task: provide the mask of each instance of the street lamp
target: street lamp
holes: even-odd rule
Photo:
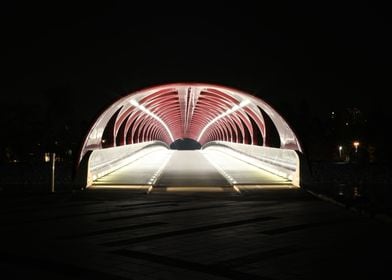
[[[358,152],[358,148],[360,144],[360,142],[359,141],[355,141],[354,140],[353,145],[355,148],[355,152],[357,153]]]
[[[339,159],[343,158],[342,157],[342,154],[343,146],[340,145],[338,148],[339,152]]]

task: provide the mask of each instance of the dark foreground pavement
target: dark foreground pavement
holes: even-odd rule
[[[95,190],[70,194],[60,194],[37,196],[0,197],[1,238],[0,243],[0,279],[46,278],[57,279],[338,279],[391,279],[392,232],[390,223],[367,217],[314,197],[303,190],[295,189],[267,189],[256,192],[244,192],[240,195],[233,192],[194,194],[178,194],[158,193],[147,195],[126,190]]]

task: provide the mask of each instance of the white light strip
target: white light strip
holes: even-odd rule
[[[162,172],[170,160],[172,156],[174,151],[168,151],[168,155],[165,161],[160,167],[153,175],[148,182],[148,183],[150,186],[147,191],[147,194],[150,194],[153,190],[153,188],[155,184],[159,178]]]
[[[142,105],[138,103],[135,99],[132,99],[128,102],[133,105],[139,109],[152,117],[161,123],[167,131],[170,137],[172,142],[174,142],[174,139],[172,134],[170,130],[166,124],[162,119],[146,108]]]
[[[244,107],[250,103],[250,100],[246,99],[247,100],[243,100],[239,105],[235,105],[231,108],[229,109],[225,112],[216,117],[212,120],[204,127],[199,136],[197,140],[199,142],[201,138],[207,129],[214,123],[220,119],[231,114],[240,109]]]
[[[148,181],[149,186],[150,185],[154,185],[158,179],[164,169],[170,160],[172,156],[174,151],[172,150],[168,150],[166,154],[166,158],[162,165],[158,168],[158,169],[152,176]]]

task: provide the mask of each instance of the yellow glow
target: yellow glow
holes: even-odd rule
[[[357,153],[358,152],[358,148],[360,144],[359,141],[355,141],[354,140],[353,145],[355,148],[355,152]]]
[[[147,190],[152,186],[148,185],[93,185],[89,188],[92,189],[124,189],[141,190]]]
[[[222,192],[226,189],[222,187],[193,187],[189,186],[191,187],[167,187],[166,190],[168,192]]]
[[[272,185],[239,185],[235,186],[241,191],[242,190],[254,190],[271,189],[295,189],[300,187],[298,187],[293,185],[285,184],[276,184]]]
[[[50,153],[45,153],[44,156],[44,161],[46,162],[50,162]]]
[[[147,194],[148,194],[153,190],[153,186],[150,186],[147,190]]]
[[[170,156],[172,152],[163,147],[151,147],[139,150],[128,157],[122,160],[117,163],[108,163],[104,162],[99,164],[100,167],[99,172],[94,170],[88,172],[93,180],[93,181],[102,180],[103,177],[110,176],[105,178],[111,178],[115,180],[120,179],[121,183],[125,183],[120,178],[124,176],[124,172],[117,173],[116,170],[123,170],[128,167],[132,166],[133,168],[137,168],[140,162],[144,162],[143,164],[145,168],[147,168],[152,165],[160,165],[163,160]],[[130,181],[136,184],[140,184],[153,185],[155,177],[147,177],[140,181]],[[104,149],[100,151],[94,151],[97,153],[104,152],[109,153],[119,148],[112,148],[110,149]],[[114,158],[110,153],[108,158]],[[102,184],[102,181],[96,183]],[[144,160],[149,159],[146,161]]]
[[[237,186],[233,185],[233,189],[238,193],[241,194],[241,192],[239,188]]]
[[[202,166],[196,164],[194,168],[197,172],[204,168],[206,176],[220,177],[221,180],[208,182],[207,178],[199,183],[192,181],[192,169],[185,164],[178,164],[178,157],[175,162],[171,162],[174,153],[182,153],[178,151],[167,150],[162,148],[162,150],[157,150],[139,158],[94,182],[92,185],[97,188],[117,188],[116,184],[123,189],[136,189],[143,190],[147,193],[164,192],[232,192],[242,193],[242,186],[250,186],[254,189],[256,185],[272,185],[276,188],[282,188],[282,185],[288,185],[293,183],[288,180],[259,167],[256,163],[246,161],[249,157],[242,159],[235,157],[238,154],[231,154],[228,150],[222,149],[210,149],[199,151],[191,151],[184,160],[184,162],[192,158],[192,153],[201,153],[200,159],[204,158],[211,164],[206,164]],[[181,178],[182,182],[165,183],[164,187],[159,187],[159,179],[166,168],[175,174],[185,174]],[[189,181],[185,180],[189,175]],[[288,178],[292,179],[291,173]],[[219,174],[226,179],[225,181]]]

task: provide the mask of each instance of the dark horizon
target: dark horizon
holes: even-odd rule
[[[392,146],[389,142],[389,125],[392,121],[388,95],[391,91],[392,50],[390,9],[386,2],[360,0],[352,3],[345,1],[265,1],[164,3],[120,1],[86,3],[66,1],[38,2],[5,1],[0,10],[1,45],[0,122],[2,129],[0,140],[0,269],[4,279],[211,279],[377,279],[392,274],[389,266],[392,247]],[[155,86],[157,88],[114,102],[134,92]],[[175,87],[172,83],[190,83]],[[240,92],[252,94],[262,101]],[[100,115],[102,120],[92,127]]]
[[[282,5],[264,4],[261,8],[251,5],[199,8],[154,12],[150,9],[137,9],[130,4],[118,4],[85,6],[30,4],[22,6],[7,3],[2,12],[3,45],[1,50],[4,81],[1,86],[1,123],[5,130],[11,132],[4,144],[17,142],[19,137],[28,137],[35,124],[43,131],[47,128],[58,130],[55,124],[79,127],[72,140],[79,143],[96,117],[115,100],[134,91],[156,85],[177,82],[199,82],[219,84],[240,89],[265,100],[282,114],[297,132],[307,138],[310,118],[316,131],[318,123],[326,123],[331,112],[344,115],[350,110],[358,109],[367,121],[366,128],[378,144],[387,148],[386,131],[377,129],[380,123],[388,122],[392,116],[384,96],[391,88],[389,77],[391,62],[391,43],[388,38],[391,22],[382,4],[361,0],[354,5],[343,3],[326,5],[302,2]],[[52,138],[47,135],[36,135],[37,138]],[[322,132],[318,139],[326,138]],[[51,134],[62,135],[55,131]]]

